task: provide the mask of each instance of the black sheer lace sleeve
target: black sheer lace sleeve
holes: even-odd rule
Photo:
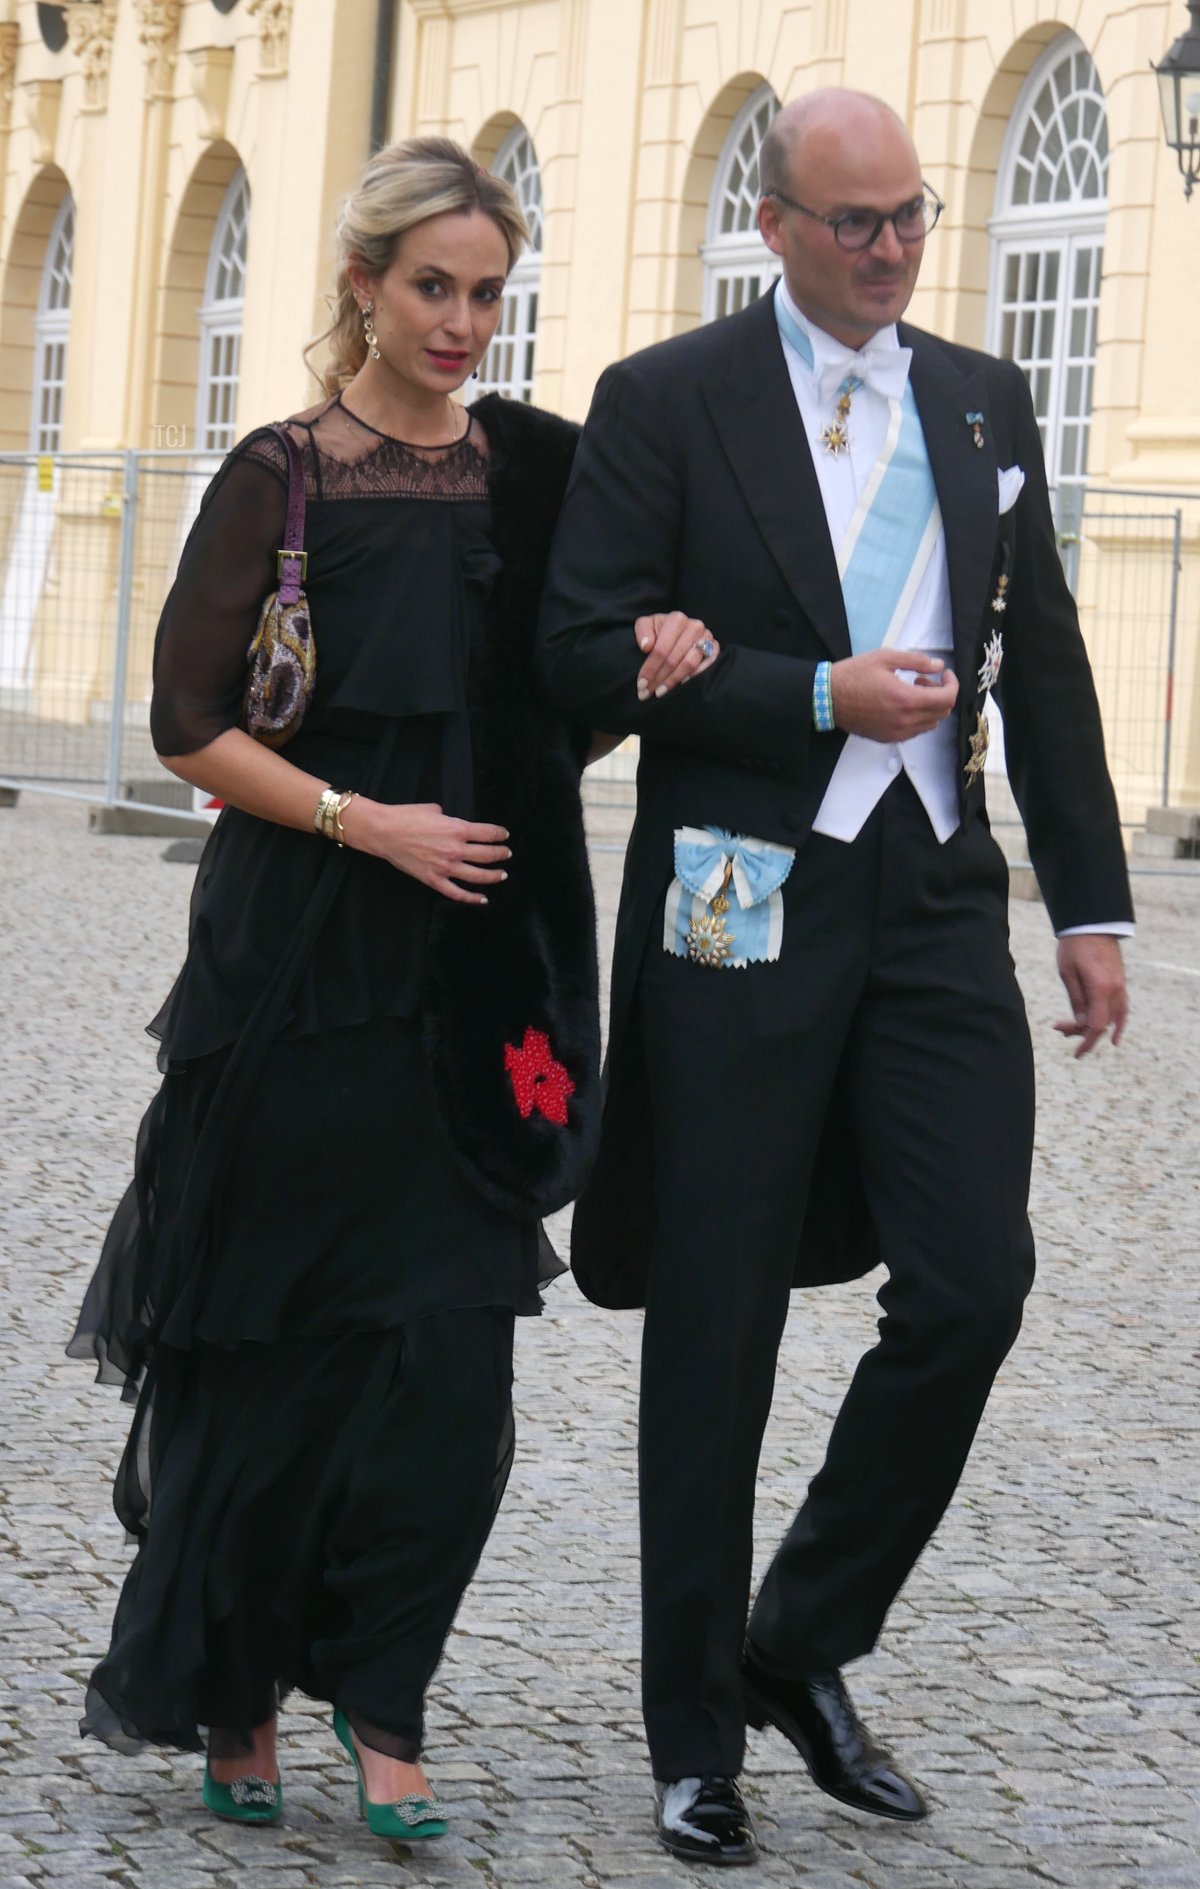
[[[176,579],[164,606],[156,636],[150,725],[155,749],[162,756],[188,755],[203,747],[240,721],[247,674],[247,652],[264,598],[275,586],[275,553],[282,541],[287,495],[287,461],[284,446],[274,434],[253,434],[230,456],[211,483],[184,548]]]

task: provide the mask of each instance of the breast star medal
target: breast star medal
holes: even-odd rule
[[[978,672],[978,685],[981,695],[986,696],[995,685],[998,679],[1003,659],[1003,643],[998,629],[984,645],[984,660]]]
[[[722,885],[710,903],[708,911],[689,923],[687,944],[688,956],[696,963],[718,969],[731,952],[736,937],[727,931],[725,915],[730,908],[726,893],[732,874],[732,861],[727,861]]]
[[[861,383],[856,378],[851,377],[842,383],[837,404],[835,421],[823,429],[818,438],[827,454],[836,457],[849,450],[850,441],[847,426],[852,404],[853,393]]]
[[[977,713],[977,728],[970,738],[970,755],[964,770],[967,786],[971,787],[984,768],[989,744],[989,725],[983,712]]]

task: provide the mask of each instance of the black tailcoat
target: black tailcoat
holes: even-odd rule
[[[605,1306],[642,1304],[652,1235],[653,1139],[631,1002],[677,826],[711,824],[799,848],[807,839],[845,738],[815,734],[810,713],[816,664],[852,653],[835,556],[769,295],[740,314],[646,350],[609,369],[598,385],[559,527],[541,619],[539,673],[557,706],[606,730],[641,736],[637,819],[627,859],[614,958],[607,1102],[599,1158],[576,1210],[573,1263],[584,1293]],[[980,705],[977,678],[987,639],[1001,629],[1005,656],[996,694],[1004,715],[1008,769],[1054,928],[1126,919],[1131,913],[1124,856],[1091,673],[1056,547],[1037,423],[1025,379],[1016,366],[901,325],[899,339],[913,350],[911,376],[944,522],[954,631],[960,806],[963,822],[982,815],[984,782],[964,774]],[[834,1099],[797,1261],[797,1283],[822,1283],[867,1271],[877,1255]],[[637,702],[634,683],[641,659],[630,630],[637,615],[676,608],[703,619],[723,645],[718,663],[663,701]],[[997,468],[1022,467],[1026,484],[1014,508],[999,515]],[[1004,614],[990,607],[1006,577]],[[970,415],[983,414],[978,445]]]

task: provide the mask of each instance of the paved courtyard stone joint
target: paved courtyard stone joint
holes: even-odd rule
[[[430,1854],[384,1847],[355,1822],[351,1778],[323,1714],[294,1699],[284,1717],[285,1824],[251,1832],[218,1824],[199,1808],[197,1759],[150,1754],[127,1761],[77,1738],[82,1683],[100,1650],[128,1554],[110,1509],[110,1481],[129,1413],[61,1348],[128,1166],[137,1120],[156,1083],[152,1045],[139,1033],[178,968],[192,872],[163,858],[163,841],[89,837],[79,807],[27,797],[0,815],[3,1124],[0,1218],[4,1409],[0,1459],[0,1889],[411,1889],[470,1884],[495,1889],[667,1889],[704,1880],[655,1848],[639,1716],[635,1445],[638,1318],[591,1310],[566,1280],[551,1289],[544,1318],[519,1329],[519,1453],[508,1499],[432,1693],[428,1769],[453,1810],[452,1834]],[[1200,1881],[1200,1559],[1200,1430],[1197,1133],[1200,1111],[1200,879],[1186,874],[1138,879],[1140,935],[1129,953],[1135,1013],[1128,1044],[1076,1065],[1050,1028],[1063,1009],[1044,910],[1014,904],[1013,935],[1039,1056],[1040,1128],[1034,1195],[1041,1273],[1020,1344],[1004,1369],[963,1487],[939,1538],[894,1608],[882,1651],[851,1676],[863,1713],[930,1790],[935,1815],[917,1830],[870,1824],[821,1798],[777,1735],[751,1735],[745,1777],[765,1849],[745,1883],[816,1889],[1196,1889]],[[764,1563],[812,1473],[856,1356],[872,1337],[873,1299],[861,1285],[796,1299],[759,1483],[758,1558]],[[591,814],[604,950],[611,937],[627,811],[601,806]],[[710,1121],[716,1214],[735,1179],[720,1172],[720,1109]]]

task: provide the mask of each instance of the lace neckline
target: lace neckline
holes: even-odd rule
[[[408,441],[375,427],[346,405],[341,390],[336,395],[332,404],[338,407],[350,422],[377,438],[411,453],[451,453],[463,447],[469,441],[473,428],[473,419],[468,409],[454,409],[466,412],[467,424],[462,434],[452,441],[435,444],[427,444]]]

